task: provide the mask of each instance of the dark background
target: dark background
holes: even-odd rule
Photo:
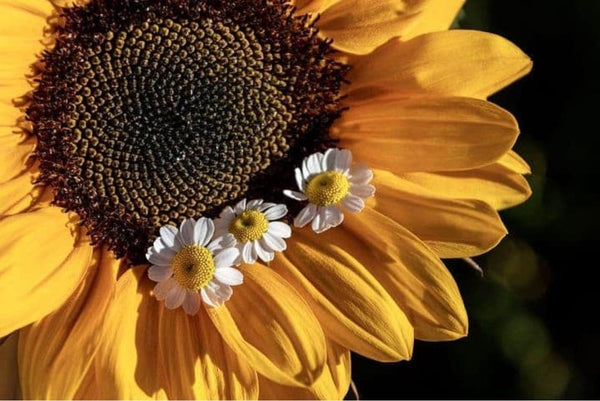
[[[434,398],[600,398],[600,334],[596,271],[600,269],[596,254],[600,246],[598,231],[599,184],[600,136],[600,0],[468,0],[458,22],[461,28],[478,29],[498,34],[514,42],[534,60],[534,68],[531,74],[490,99],[512,112],[521,124],[521,135],[515,149],[532,165],[534,173],[528,177],[535,195],[523,205],[501,214],[511,234],[494,250],[477,260],[486,272],[483,279],[463,262],[451,261],[448,265],[458,281],[470,318],[470,335],[465,339],[447,343],[416,343],[412,361],[386,365],[353,355],[353,377],[362,399]]]

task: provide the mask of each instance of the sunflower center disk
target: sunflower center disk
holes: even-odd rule
[[[189,0],[141,0],[122,2],[111,0],[91,0],[88,5],[63,10],[55,47],[44,54],[44,68],[28,114],[37,136],[42,183],[53,187],[57,205],[78,213],[95,243],[106,243],[118,257],[127,255],[134,261],[144,261],[143,255],[162,224],[177,224],[187,217],[216,216],[224,206],[244,197],[269,199],[274,202],[283,202],[282,190],[294,184],[293,169],[308,154],[322,150],[333,143],[328,134],[331,123],[340,115],[339,92],[347,67],[328,59],[329,43],[318,38],[308,19],[293,17],[292,7],[284,0],[193,1]]]
[[[318,206],[330,206],[339,203],[348,193],[350,186],[348,179],[341,172],[332,171],[328,171],[315,175],[309,182],[305,192],[309,202]]]
[[[180,250],[175,256],[172,261],[172,269],[175,280],[184,288],[191,290],[198,290],[204,287],[211,281],[214,276],[215,268],[213,257],[209,250],[204,247],[197,245],[187,245]]]
[[[242,213],[232,220],[229,227],[229,232],[235,237],[237,241],[243,243],[260,239],[268,229],[268,221],[264,214],[255,210],[250,210]]]

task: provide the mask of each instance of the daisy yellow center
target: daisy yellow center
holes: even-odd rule
[[[211,252],[205,247],[197,245],[187,245],[180,250],[175,256],[172,261],[172,268],[175,280],[184,288],[188,290],[198,290],[204,287],[214,278],[215,266]]]
[[[334,171],[328,171],[319,174],[312,178],[308,184],[305,193],[310,203],[320,206],[328,206],[336,204],[342,200],[348,193],[350,186],[348,179],[342,173]]]
[[[243,243],[260,239],[268,229],[268,221],[264,214],[255,210],[250,210],[242,213],[232,220],[229,227],[230,233],[235,237],[237,241]]]

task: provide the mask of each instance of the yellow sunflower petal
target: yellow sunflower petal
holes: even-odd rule
[[[34,138],[28,138],[23,140],[22,136],[15,134],[11,134],[11,136],[0,137],[0,183],[3,183],[26,172],[26,170],[31,166],[29,162],[31,154],[36,142]],[[0,130],[4,130],[4,128],[0,128]]]
[[[176,310],[163,309],[159,330],[161,360],[164,365],[165,378],[168,385],[167,393],[170,399],[258,399],[258,379],[256,373],[245,360],[234,353],[224,342],[202,308],[197,316],[191,317],[180,308]]]
[[[278,383],[294,386],[307,386],[315,382],[321,374],[326,360],[326,348],[325,339],[319,323],[308,306],[293,288],[269,268],[257,264],[242,268],[244,275],[244,284],[235,288],[234,294],[224,307],[216,308],[207,307],[208,314],[226,342],[239,356],[244,358],[262,375]]]
[[[36,61],[36,54],[40,54],[44,47],[40,40],[42,38],[43,30],[46,25],[46,19],[51,13],[53,8],[50,2],[45,0],[3,0],[0,4],[0,53],[2,57],[2,63],[0,70],[1,87],[0,92],[0,101],[8,106],[13,98],[21,96],[29,90],[25,77],[30,71],[30,65]]]
[[[5,338],[0,338],[0,400],[19,399],[19,381],[18,374],[17,351],[18,340],[19,334],[16,332]]]
[[[509,169],[514,172],[520,174],[531,174],[531,169],[527,162],[520,156],[515,152],[511,150],[508,153],[498,160],[498,163],[504,167]]]
[[[431,193],[441,197],[447,197],[455,199],[476,199],[487,203],[497,210],[509,208],[524,202],[531,196],[531,190],[527,181],[523,176],[514,172],[498,163],[480,168],[471,170],[456,172],[424,173],[410,173],[399,175],[401,179],[406,180],[421,186]]]
[[[128,270],[119,279],[116,285],[114,298],[105,316],[102,341],[96,355],[94,372],[97,383],[101,383],[98,389],[100,399],[167,399],[164,384],[164,378],[161,372],[161,362],[159,352],[159,319],[160,305],[150,294],[153,284],[144,278],[147,266],[140,266]]]
[[[421,93],[486,98],[529,72],[532,65],[531,60],[515,45],[499,36],[484,32],[461,30],[452,30],[422,35],[405,42],[397,39],[393,39],[356,63],[348,75],[352,91],[370,86],[374,86],[389,91],[399,90],[406,94],[411,93]]]
[[[91,365],[93,357],[100,343],[101,330],[104,320],[104,315],[114,292],[114,286],[119,265],[110,252],[97,250],[95,254],[96,258],[91,264],[86,276],[70,298],[61,308],[37,322],[21,330],[19,345],[19,363],[22,393],[25,399],[72,399],[82,383],[85,375]]]
[[[101,399],[99,388],[99,385],[96,379],[95,372],[95,368],[92,364],[88,370],[83,379],[73,399],[78,400],[96,400]]]
[[[403,30],[400,35],[405,40],[426,33],[447,30],[455,19],[458,13],[466,0],[424,0],[420,1],[404,0],[414,9],[417,15],[412,24],[406,26]]]
[[[308,388],[285,386],[271,381],[259,375],[260,385],[260,399],[270,399],[274,400],[289,399],[307,400],[310,399],[343,399],[348,391],[351,378],[350,366],[351,360],[349,351],[328,339],[328,354],[327,365],[321,377],[312,385]]]
[[[52,4],[47,0],[3,0],[0,4],[0,10],[2,11],[0,15],[0,33],[11,32],[19,33],[20,32],[26,32],[30,29],[35,29],[27,25],[33,25],[38,24],[37,33],[38,37],[46,18],[50,15],[53,10]]]
[[[0,303],[11,306],[0,308],[0,337],[41,318],[52,312],[66,301],[79,284],[93,259],[93,250],[81,232],[58,207],[45,207],[30,212],[7,217],[0,221]]]
[[[416,339],[431,341],[440,341],[451,340],[465,336],[468,329],[468,321],[465,308],[460,293],[452,276],[439,258],[417,237],[390,219],[367,206],[360,214],[347,214],[342,228],[361,240],[362,246],[354,251],[362,253],[364,259],[375,261],[369,270],[386,289],[406,314],[414,327]]]
[[[427,244],[441,258],[459,258],[475,256],[486,252],[498,244],[507,232],[496,211],[486,203],[475,200],[455,200],[434,196],[423,188],[399,178],[388,172],[376,170],[374,178],[372,182],[377,191],[373,204],[373,208],[406,228]]]
[[[291,4],[297,8],[297,14],[300,15],[311,13],[319,14],[323,12],[327,8],[341,0],[290,0]]]
[[[50,202],[49,196],[50,190],[44,186],[34,186],[32,183],[38,174],[37,170],[30,169],[8,181],[0,184],[0,216],[6,216],[27,211],[43,202]]]
[[[317,23],[321,37],[334,39],[331,47],[352,54],[367,54],[393,37],[400,36],[407,25],[411,25],[418,15],[414,2],[395,0],[341,0],[321,11],[321,17]]]
[[[293,240],[288,242],[288,250],[283,254],[278,254],[271,266],[298,289],[310,305],[322,324],[327,336],[343,346],[372,359],[383,361],[394,361],[411,358],[413,342],[413,328],[403,312],[377,280],[373,277],[364,264],[371,264],[373,260],[365,260],[355,256],[355,250],[363,246],[358,240],[342,230],[330,230],[318,235],[309,230],[294,229]]]
[[[337,392],[337,398],[343,399],[347,393],[351,382],[351,355],[349,350],[328,339],[328,357],[327,362],[330,375]]]
[[[394,96],[378,98],[352,107],[332,126],[332,134],[340,140],[340,146],[351,150],[356,160],[363,160],[371,166],[399,173],[414,171],[449,171],[470,169],[490,164],[504,155],[513,146],[519,132],[516,120],[510,113],[495,105],[486,101],[471,98],[451,97],[402,97]]]

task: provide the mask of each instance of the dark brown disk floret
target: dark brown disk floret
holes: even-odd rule
[[[339,91],[347,67],[330,59],[329,42],[317,38],[317,31],[306,17],[294,17],[292,8],[285,0],[92,0],[87,6],[63,9],[54,48],[43,53],[44,69],[27,115],[39,140],[36,155],[40,163],[40,182],[54,188],[54,202],[63,208],[77,212],[95,243],[106,243],[118,257],[129,256],[134,263],[144,261],[144,253],[162,224],[177,224],[187,217],[216,216],[223,207],[244,197],[283,202],[282,189],[294,187],[293,170],[305,156],[332,145],[327,130],[340,113]]]

